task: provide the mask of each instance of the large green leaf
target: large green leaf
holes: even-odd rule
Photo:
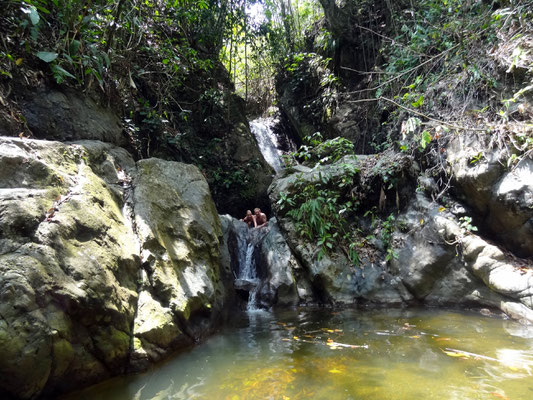
[[[52,71],[53,71],[55,75],[59,75],[62,77],[69,77],[75,79],[77,78],[61,67],[57,65],[53,65],[52,67]]]
[[[34,26],[38,24],[40,20],[40,17],[36,7],[34,6],[30,6],[29,9],[29,16],[31,21]]]
[[[37,52],[35,55],[39,58],[45,62],[49,63],[53,61],[58,57],[58,53],[50,52]]]

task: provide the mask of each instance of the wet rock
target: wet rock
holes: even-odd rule
[[[274,218],[268,222],[268,232],[262,241],[260,247],[259,262],[266,266],[267,275],[260,293],[262,299],[266,299],[271,305],[280,306],[295,305],[302,301],[310,301],[309,285],[304,275],[301,267],[291,252],[283,236],[279,230],[277,220]]]
[[[247,292],[248,293],[255,289],[257,285],[257,282],[249,281],[251,280],[240,279],[236,279],[234,283],[235,290]]]
[[[257,291],[257,303],[264,308],[269,308],[273,306],[280,306],[295,305],[301,302],[311,301],[313,294],[299,264],[292,254],[280,232],[275,218],[269,220],[266,226],[258,229],[250,228],[244,223],[228,215],[223,215],[221,219],[225,245],[231,250],[230,259],[230,265],[235,277],[234,288],[246,302],[250,292]],[[248,261],[254,263],[257,277],[251,279],[240,278],[242,265],[247,262],[247,256],[254,259]],[[247,255],[250,250],[249,246],[253,246],[251,253]]]

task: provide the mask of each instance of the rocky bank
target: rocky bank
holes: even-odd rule
[[[127,371],[143,369],[174,349],[192,344],[212,329],[222,314],[224,303],[232,286],[226,282],[227,272],[220,268],[221,224],[205,179],[196,167],[176,162],[148,159],[137,162],[124,149],[97,141],[87,141],[65,144],[57,142],[12,138],[0,138],[0,348],[0,390],[2,397],[33,398],[71,390]]]

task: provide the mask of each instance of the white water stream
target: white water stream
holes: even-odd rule
[[[250,288],[247,307],[247,311],[254,311],[259,309],[258,298],[258,294],[261,284],[257,271],[254,252],[260,240],[262,229],[246,228],[248,229],[239,232],[237,241],[239,262],[239,270],[236,279],[245,283]],[[281,159],[281,153],[278,149],[278,140],[272,129],[274,123],[273,119],[265,118],[261,118],[250,122],[250,128],[256,139],[259,148],[265,159],[276,173],[282,170]]]
[[[249,289],[249,294],[247,308],[248,311],[254,311],[259,309],[258,295],[261,287],[261,281],[258,276],[254,252],[257,246],[264,234],[264,230],[260,229],[246,228],[248,229],[239,231],[237,240],[239,263],[239,269],[237,279]],[[280,144],[278,139],[272,128],[276,123],[273,118],[260,118],[250,122],[251,131],[255,137],[258,144],[259,149],[266,160],[276,173],[282,170],[281,156],[282,152],[279,150]]]
[[[253,311],[258,309],[257,295],[260,287],[260,280],[258,277],[254,252],[260,237],[261,231],[246,227],[242,231],[238,232],[239,236],[237,241],[239,262],[239,270],[236,279],[246,283],[250,287],[247,310]]]
[[[281,160],[281,153],[278,148],[279,145],[278,140],[272,129],[273,120],[268,118],[260,118],[250,122],[250,128],[256,139],[260,150],[266,160],[272,167],[277,174],[282,169]]]

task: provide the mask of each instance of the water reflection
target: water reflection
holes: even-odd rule
[[[449,311],[421,310],[362,311],[348,310],[339,311],[306,309],[271,313],[260,311],[249,313],[203,344],[150,372],[133,377],[118,379],[73,395],[77,399],[306,399],[312,398],[331,399],[533,399],[533,341],[529,330],[514,322]]]

